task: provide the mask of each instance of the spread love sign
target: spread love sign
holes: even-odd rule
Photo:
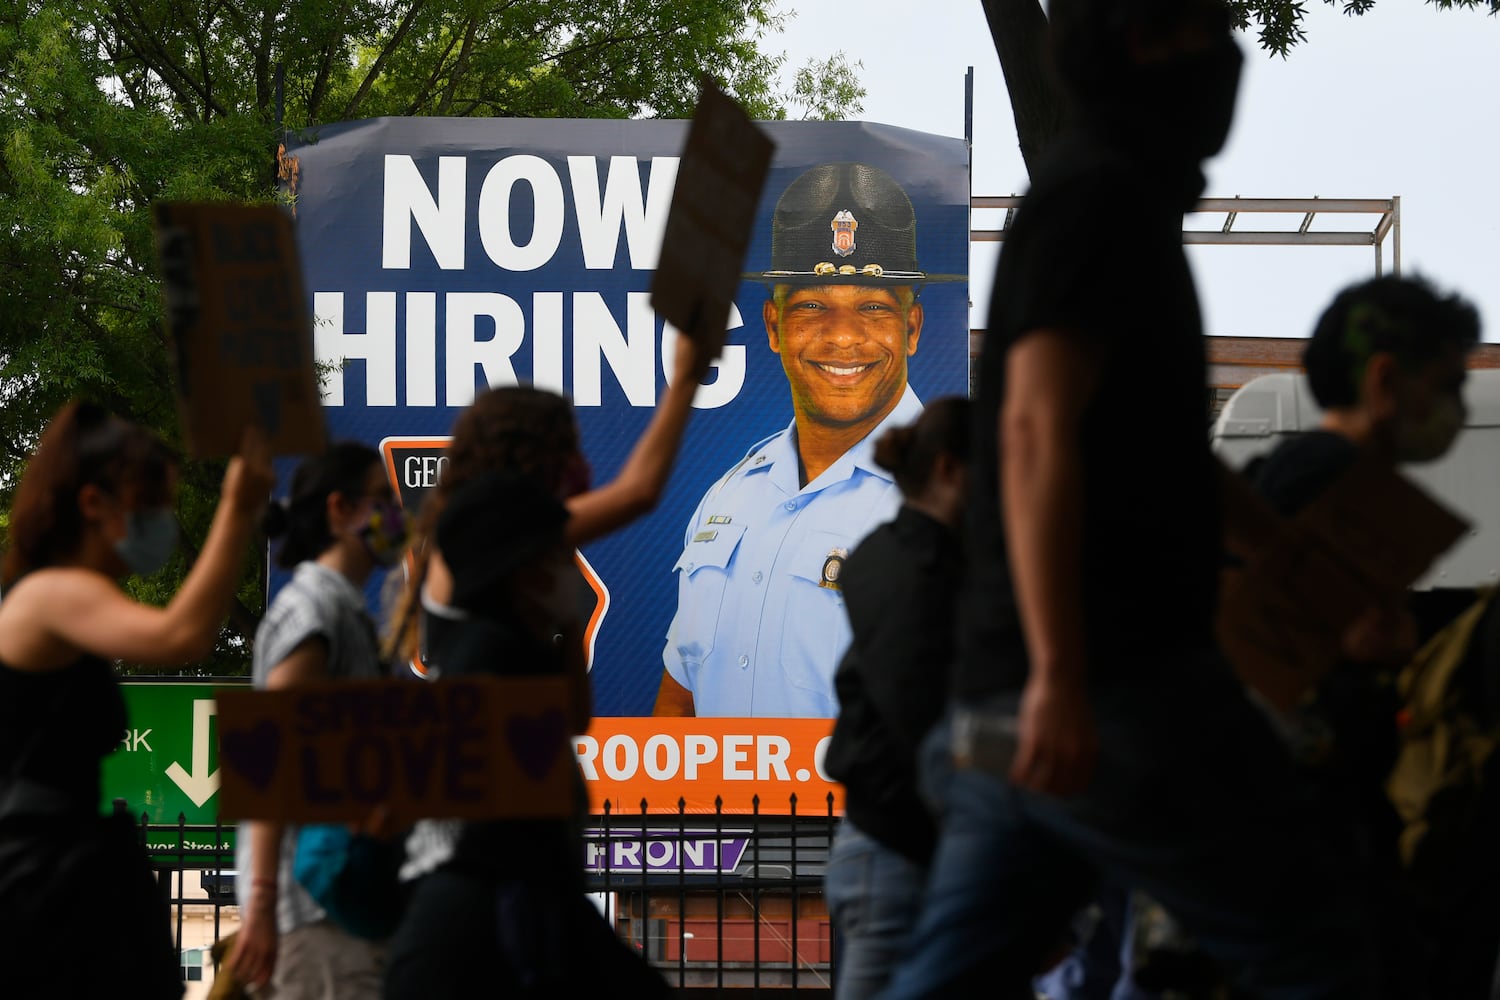
[[[324,683],[276,691],[219,690],[218,695],[222,815],[227,819],[259,819],[301,823],[365,821],[377,806],[385,806],[398,824],[429,816],[469,819],[567,816],[574,811],[576,780],[569,739],[566,681],[561,678],[474,679],[425,682],[394,680]]]

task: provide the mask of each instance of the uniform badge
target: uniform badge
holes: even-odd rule
[[[847,556],[847,550],[843,548],[834,548],[826,558],[822,568],[819,586],[826,589],[841,590],[840,578],[845,560]]]
[[[707,524],[728,524],[732,523],[732,517],[728,515],[710,515],[707,520]]]
[[[856,250],[855,231],[858,227],[858,222],[847,209],[838,212],[831,221],[831,229],[833,233],[832,248],[833,252],[839,256],[844,257],[850,256]]]
[[[718,532],[715,530],[707,530],[696,533],[693,539],[694,543],[703,542],[709,542],[716,539]]]

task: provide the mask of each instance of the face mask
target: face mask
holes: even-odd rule
[[[126,536],[115,543],[115,551],[133,573],[140,576],[149,576],[164,567],[175,551],[178,538],[178,529],[174,514],[170,508],[157,508],[132,512],[128,515]]]
[[[1398,462],[1409,463],[1431,462],[1446,453],[1463,427],[1466,415],[1464,407],[1458,396],[1446,395],[1434,401],[1424,419],[1400,421],[1395,428],[1395,456]]]
[[[408,525],[404,511],[395,501],[384,500],[373,503],[369,518],[359,532],[359,536],[370,556],[379,566],[392,567],[398,563],[408,543]]]

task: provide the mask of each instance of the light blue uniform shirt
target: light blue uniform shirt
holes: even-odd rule
[[[693,694],[697,716],[834,717],[838,710],[831,679],[850,640],[850,630],[838,578],[845,558],[872,529],[895,516],[902,499],[890,474],[873,462],[874,443],[887,428],[913,423],[923,408],[909,385],[893,411],[877,427],[815,480],[801,487],[795,423],[758,444],[705,494],[687,529],[682,556],[677,563],[679,601],[663,653],[666,672]]]

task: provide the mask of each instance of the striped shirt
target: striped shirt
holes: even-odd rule
[[[256,632],[251,678],[256,689],[265,689],[271,671],[308,639],[321,638],[328,646],[327,675],[330,679],[371,679],[382,675],[375,627],[367,611],[363,595],[345,576],[311,560],[298,565],[290,582],[277,595]],[[324,912],[292,877],[298,827],[287,825],[282,841],[278,880],[277,932],[284,934],[324,918]],[[246,823],[238,826],[236,861],[238,872],[248,873],[251,865],[250,834]],[[240,906],[247,906],[252,887],[248,878],[238,879]]]

